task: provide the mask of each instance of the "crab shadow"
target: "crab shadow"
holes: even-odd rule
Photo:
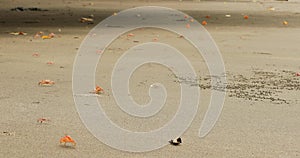
[[[71,145],[61,145],[60,143],[59,147],[61,148],[70,149],[76,149],[75,146]]]

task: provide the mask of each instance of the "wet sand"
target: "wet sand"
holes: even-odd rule
[[[0,127],[0,157],[183,157],[299,157],[300,153],[299,145],[300,139],[299,134],[300,128],[299,87],[300,77],[295,75],[300,69],[300,49],[298,45],[300,30],[300,3],[296,1],[283,2],[279,1],[236,2],[176,1],[136,1],[132,2],[72,1],[55,0],[51,1],[23,1],[15,0],[8,3],[0,1],[0,74],[0,108],[1,112]],[[104,52],[97,68],[96,83],[104,87],[105,93],[99,96],[99,100],[104,104],[104,108],[111,119],[117,124],[128,129],[138,131],[144,131],[158,128],[170,120],[178,107],[180,92],[178,80],[169,70],[159,65],[148,64],[137,70],[132,77],[130,88],[133,98],[140,104],[149,102],[148,89],[153,82],[161,82],[167,87],[169,97],[165,106],[159,114],[149,119],[138,119],[128,116],[117,107],[113,98],[110,85],[110,75],[113,64],[124,50],[143,42],[149,41],[158,36],[158,41],[173,43],[182,50],[195,68],[199,77],[200,85],[195,85],[194,81],[186,80],[192,85],[201,87],[201,99],[197,115],[191,126],[182,136],[183,144],[177,147],[168,145],[160,149],[144,153],[133,153],[116,150],[98,141],[83,125],[76,110],[72,92],[72,76],[73,64],[80,44],[91,29],[100,21],[116,12],[124,9],[144,5],[155,5],[169,7],[183,11],[190,15],[200,22],[205,20],[209,23],[204,26],[209,32],[221,51],[226,68],[227,82],[226,98],[221,116],[212,131],[204,138],[198,138],[198,131],[208,105],[211,91],[214,87],[209,84],[211,79],[202,57],[182,39],[169,32],[157,29],[135,30],[131,32],[137,36],[127,39],[125,34],[119,38]],[[66,148],[59,145],[59,139],[66,134],[70,134],[78,144],[75,148]],[[9,10],[18,6],[23,7],[38,7],[48,11],[25,11],[19,12]],[[55,32],[55,37],[51,39],[34,38],[34,34],[41,31],[47,35]],[[55,86],[45,87],[38,86],[38,81],[48,79],[55,81]],[[79,19],[94,14],[94,24],[79,23]],[[15,36],[8,33],[19,31],[27,32],[27,36]],[[49,118],[50,121],[40,124],[36,120],[42,117]],[[243,15],[248,15],[250,19],[244,20]],[[287,21],[289,25],[282,25],[283,21]],[[231,14],[230,19],[224,16]],[[36,52],[40,56],[32,56]],[[55,63],[49,65],[49,60]],[[209,14],[209,19],[205,18]]]

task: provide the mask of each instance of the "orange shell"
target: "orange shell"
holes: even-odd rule
[[[53,37],[44,35],[43,37],[42,35],[42,39],[51,39]]]
[[[283,21],[283,25],[288,25],[288,22],[287,21]]]

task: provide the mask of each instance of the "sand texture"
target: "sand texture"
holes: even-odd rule
[[[239,157],[276,158],[300,157],[300,99],[300,77],[295,74],[300,71],[300,2],[296,0],[292,1],[242,1],[238,2],[230,1],[225,2],[221,1],[131,1],[55,0],[15,0],[7,1],[1,0],[0,5],[0,109],[1,113],[0,126],[0,158],[27,157],[54,157],[58,158],[73,157],[79,158],[98,157],[137,157],[206,157],[210,158],[221,157]],[[220,49],[226,68],[227,85],[226,98],[221,116],[212,131],[204,138],[198,138],[198,131],[210,100],[210,95],[213,88],[210,84],[211,78],[203,58],[189,42],[175,34],[164,30],[149,28],[133,30],[129,32],[136,36],[129,37],[125,34],[116,39],[105,51],[96,53],[103,53],[96,70],[96,84],[101,86],[105,92],[98,97],[110,119],[123,128],[135,131],[147,131],[159,128],[169,121],[176,112],[180,101],[180,89],[178,79],[169,69],[157,64],[146,64],[142,66],[133,74],[129,84],[131,95],[137,103],[142,104],[149,102],[148,91],[151,84],[157,82],[164,84],[168,92],[168,98],[163,109],[154,117],[139,119],[129,116],[117,107],[111,89],[110,77],[114,64],[123,52],[136,45],[146,42],[153,41],[173,44],[185,55],[197,72],[199,84],[194,80],[184,80],[192,86],[199,86],[201,90],[201,97],[198,112],[190,127],[182,136],[183,144],[179,146],[168,145],[160,149],[143,153],[132,153],[114,149],[97,140],[82,123],[74,103],[72,89],[72,74],[74,61],[81,43],[92,28],[102,20],[118,11],[125,9],[145,5],[164,6],[180,10],[185,12],[201,23],[204,19],[207,23],[206,28]],[[70,135],[77,143],[76,147],[64,147],[60,145],[58,140],[66,134]],[[54,86],[38,86],[39,81],[47,79],[55,82]],[[92,24],[79,22],[81,17],[87,17],[92,14],[94,20]],[[34,36],[40,31],[46,36],[54,32],[54,37],[50,39],[43,39],[39,36]],[[17,7],[29,8],[34,7],[42,9],[33,11],[27,10],[22,11],[10,10]],[[13,35],[9,33],[24,31],[28,35]],[[36,121],[40,118],[50,119],[42,123]],[[244,14],[250,18],[244,20]]]

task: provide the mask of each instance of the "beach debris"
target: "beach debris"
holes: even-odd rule
[[[81,23],[93,24],[94,22],[95,21],[91,18],[82,17],[80,20]]]
[[[206,15],[205,18],[210,19],[212,17],[210,15]]]
[[[76,142],[68,135],[66,135],[60,139],[60,144],[64,146],[73,145],[74,148],[76,146]]]
[[[42,36],[44,33],[41,31],[40,31],[36,33],[34,37],[34,38],[38,38]]]
[[[204,20],[204,22],[203,20],[201,24],[203,25],[207,25],[207,21]]]
[[[271,11],[275,11],[275,8],[273,7],[269,7],[268,10]]]
[[[158,38],[156,37],[151,40],[155,42],[158,41]]]
[[[184,38],[184,36],[183,35],[179,35],[178,38]]]
[[[37,57],[41,56],[38,54],[40,53],[33,53],[32,56]]]
[[[230,14],[226,14],[225,17],[230,18],[232,16]]]
[[[44,32],[40,31],[36,33],[34,37],[35,38],[40,38],[41,37],[43,39],[50,39],[55,37],[57,35],[53,33],[47,34],[49,35],[44,35]]]
[[[51,39],[53,37],[48,36],[44,35],[46,36],[42,36],[42,39]]]
[[[182,141],[180,137],[177,138],[169,141],[170,144],[176,146],[182,143]]]
[[[52,37],[52,38],[56,36],[54,33],[50,33],[48,36]]]
[[[139,43],[141,41],[137,40],[132,41],[135,43]]]
[[[184,18],[188,18],[188,15],[185,15]]]
[[[115,16],[118,14],[115,12],[112,14]]]
[[[43,118],[39,118],[38,117],[37,122],[43,124],[41,123],[49,122],[51,120],[47,118],[45,118],[41,117]]]
[[[186,28],[190,28],[190,24],[188,24],[190,23],[186,24]]]
[[[92,2],[88,2],[90,3],[83,4],[81,5],[85,7],[86,6],[91,6],[95,4]]]
[[[22,7],[15,7],[17,8],[12,8],[9,10],[14,11],[18,11],[19,12],[24,11],[24,8]]]
[[[51,39],[56,36],[54,35],[56,34],[52,33],[48,34],[50,35],[46,35],[42,36],[42,39]]]
[[[190,22],[194,22],[194,19],[192,18],[191,17]]]
[[[56,83],[54,81],[48,80],[43,80],[39,81],[38,85],[43,86],[52,86]]]
[[[283,21],[283,25],[287,26],[288,24],[288,22],[287,21]]]
[[[154,84],[150,85],[151,88],[158,88],[158,86]]]
[[[2,134],[0,135],[7,136],[15,136],[15,132],[4,131],[0,133]]]
[[[9,34],[13,35],[17,35],[15,36],[20,35],[27,35],[27,33],[23,32],[12,32]]]
[[[10,9],[12,11],[22,12],[23,11],[49,11],[47,9],[43,9],[34,7],[25,8],[23,7],[18,7]]]
[[[294,75],[299,76],[300,76],[300,72],[298,72]]]
[[[249,19],[249,16],[248,15],[244,15],[243,19],[244,18],[245,19]]]

